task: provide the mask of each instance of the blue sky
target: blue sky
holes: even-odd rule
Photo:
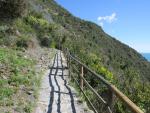
[[[109,34],[124,43],[135,49],[139,52],[149,52],[150,54],[150,0],[56,0],[57,2],[58,3],[64,7],[74,15],[83,19],[92,21],[102,26],[105,32]]]

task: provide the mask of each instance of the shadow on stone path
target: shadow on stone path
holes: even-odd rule
[[[57,50],[55,56],[53,60],[50,65],[51,65],[50,69],[48,69],[42,79],[42,82],[40,90],[39,98],[37,104],[37,106],[34,113],[94,113],[90,110],[89,110],[85,102],[81,103],[77,97],[76,91],[72,87],[68,85],[68,81],[69,79],[68,74],[67,63],[61,51]],[[50,60],[52,61],[52,59]]]
[[[50,100],[49,104],[50,103],[48,107],[48,112],[46,113],[52,113],[52,111],[54,111],[58,113],[62,113],[61,106],[63,104],[66,104],[65,108],[68,107],[70,107],[69,111],[70,110],[72,110],[71,113],[76,113],[76,109],[75,107],[73,93],[72,93],[70,88],[69,87],[68,85],[67,87],[67,82],[64,77],[64,72],[65,74],[64,70],[67,68],[64,66],[63,67],[63,62],[61,52],[57,52],[55,56],[53,64],[50,71],[49,77],[49,81],[51,89],[50,96]],[[57,102],[55,103],[54,104],[54,99]],[[53,78],[54,81],[52,81],[52,76]],[[64,102],[67,100],[67,102],[65,103]],[[55,105],[56,103],[57,105]],[[55,107],[57,106],[57,108]],[[64,108],[62,108],[63,109],[65,109]],[[55,110],[57,109],[57,111]],[[65,112],[67,113],[67,111]],[[64,84],[61,84],[62,83]],[[65,98],[66,97],[68,98]]]

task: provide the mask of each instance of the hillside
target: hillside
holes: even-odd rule
[[[150,90],[150,64],[143,56],[133,49],[107,34],[103,30],[101,27],[91,22],[80,19],[74,16],[62,7],[52,0],[30,0],[28,4],[28,8],[27,9],[26,14],[21,17],[11,20],[7,18],[10,21],[5,21],[4,16],[0,22],[0,44],[2,49],[0,54],[6,54],[5,51],[7,50],[16,49],[16,51],[22,51],[26,50],[30,48],[34,49],[37,46],[55,48],[69,48],[72,54],[75,54],[82,61],[95,71],[114,84],[130,98],[139,106],[148,113],[150,110],[149,103],[150,105],[150,94],[149,96]],[[2,58],[0,63],[6,64],[6,62],[2,62],[4,58]],[[11,90],[8,95],[12,94]],[[91,81],[94,79],[90,77]],[[98,87],[94,85],[95,89]],[[2,106],[4,104],[0,104]]]
[[[88,22],[75,17],[63,8],[55,3],[54,1],[50,1],[43,6],[48,10],[51,15],[54,22],[61,26],[61,37],[60,35],[62,45],[69,48],[73,54],[75,54],[84,62],[98,73],[102,75],[106,78],[114,83],[120,89],[127,95],[136,103],[144,109],[147,109],[147,113],[149,110],[148,104],[150,103],[148,92],[149,94],[149,90],[150,70],[150,64],[143,56],[133,49],[126,45],[120,42],[114,38],[110,36],[103,31],[101,27],[91,22]],[[145,100],[143,97],[145,94]]]

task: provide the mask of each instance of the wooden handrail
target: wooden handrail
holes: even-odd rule
[[[126,96],[119,90],[113,85],[112,85],[110,86],[112,90],[124,103],[130,108],[132,112],[137,113],[145,113],[134,103]]]
[[[84,92],[82,88],[81,89],[80,85],[74,77],[73,75],[72,77],[74,81],[75,81],[77,85],[80,89],[88,102],[94,111],[96,113],[98,113],[94,106],[91,102],[90,100]]]
[[[98,78],[105,84],[109,86],[110,85],[112,85],[110,83],[101,76],[97,74],[97,73],[93,71],[88,67],[84,64],[82,63],[78,60],[76,59],[78,58],[76,58],[71,55],[69,55],[70,58],[75,61],[81,66],[82,66],[87,70],[97,77]]]
[[[105,104],[107,104],[105,100],[94,90],[90,84],[86,81],[84,77],[82,77],[82,78],[87,86],[89,87],[87,88],[90,88],[93,93]]]
[[[145,113],[134,103],[125,95],[117,88],[109,82],[106,80],[101,76],[92,70],[87,66],[78,60],[79,59],[73,56],[67,51],[66,53],[68,54],[66,55],[71,61],[71,59],[77,63],[77,64],[81,66],[81,72],[80,79],[83,79],[81,80],[80,81],[80,88],[82,91],[83,93],[83,80],[85,84],[88,85],[88,86],[95,95],[96,93],[96,96],[100,99],[101,99],[104,104],[109,105],[108,103],[104,102],[106,101],[102,99],[100,95],[99,97],[98,94],[92,87],[93,86],[89,86],[91,85],[84,79],[83,75],[83,71],[84,69],[89,72],[96,77],[102,81],[100,82],[102,82],[108,87],[110,91],[114,94],[124,103],[125,103],[126,106],[134,113]],[[110,111],[111,112],[110,108],[108,105],[108,107]]]

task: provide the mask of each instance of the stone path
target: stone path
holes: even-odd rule
[[[65,59],[61,51],[58,50],[56,54],[53,62],[51,68],[50,66],[50,70],[48,70],[42,81],[42,85],[39,98],[38,105],[35,111],[35,113],[92,113],[94,112],[90,111],[85,103],[81,103],[76,95],[75,91],[72,87],[68,85],[68,75],[67,64]]]

